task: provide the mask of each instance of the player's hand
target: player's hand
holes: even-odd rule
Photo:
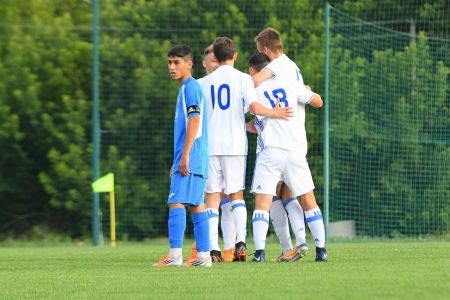
[[[185,155],[183,154],[180,161],[179,166],[179,172],[184,176],[188,176],[190,174],[188,169],[189,161],[189,155]]]
[[[246,123],[246,128],[247,132],[253,133],[257,134],[257,132],[256,128],[254,124],[255,122],[255,118],[253,118],[253,119]]]
[[[274,114],[273,117],[276,118],[288,120],[291,116],[292,118],[294,114],[293,108],[289,107],[281,107],[279,106],[280,100],[278,97],[275,107],[273,109]]]
[[[307,90],[311,91],[311,87],[309,85],[305,85],[306,89],[309,89]]]

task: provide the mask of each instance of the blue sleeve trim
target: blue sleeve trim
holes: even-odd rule
[[[305,104],[309,104],[312,100],[314,97],[315,93],[312,93],[312,95],[308,101],[306,102],[305,103]]]

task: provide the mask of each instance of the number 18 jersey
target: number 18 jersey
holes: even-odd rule
[[[207,105],[208,143],[209,155],[247,155],[247,139],[245,121],[245,114],[249,109],[251,103],[257,101],[257,97],[254,89],[254,85],[250,75],[243,73],[231,66],[227,65],[223,65],[199,81],[206,97]]]
[[[291,107],[294,112],[294,116],[287,120],[276,119],[258,116],[256,117],[255,126],[260,132],[257,139],[258,147],[262,150],[266,147],[274,147],[301,153],[302,155],[306,156],[307,146],[307,141],[305,127],[305,113],[304,106],[312,99],[314,94],[303,85],[294,86],[284,81],[277,77],[273,77],[262,82],[256,89],[258,100],[261,104],[268,108],[274,107],[279,98],[281,107]]]

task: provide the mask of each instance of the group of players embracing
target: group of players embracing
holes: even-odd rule
[[[327,261],[324,226],[321,211],[313,194],[314,184],[306,158],[307,142],[305,127],[305,104],[320,108],[323,104],[321,97],[304,84],[301,72],[297,65],[284,54],[279,32],[272,28],[266,28],[255,37],[258,52],[249,58],[249,75],[234,68],[237,55],[235,43],[229,37],[219,37],[205,50],[203,63],[208,75],[195,81],[191,75],[193,57],[191,47],[180,45],[171,48],[168,54],[168,66],[171,77],[179,82],[180,86],[176,107],[174,130],[174,161],[171,171],[171,186],[168,200],[169,210],[168,228],[170,248],[169,254],[152,265],[158,267],[181,266],[192,267],[196,266],[211,267],[213,262],[232,261],[246,261],[247,209],[244,197],[247,150],[247,132],[257,133],[257,154],[251,190],[255,197],[255,207],[252,218],[255,249],[252,262],[265,262],[265,246],[270,217],[282,247],[282,253],[275,261],[294,262],[304,257],[308,251],[305,229],[305,217],[316,246],[316,261]],[[194,227],[195,242],[190,258],[183,263],[182,250],[186,219],[186,206],[190,210]],[[224,244],[223,253],[219,246],[219,206],[221,210],[221,227]],[[294,247],[291,242],[289,222],[296,239]],[[246,124],[245,115],[248,111],[255,117]]]

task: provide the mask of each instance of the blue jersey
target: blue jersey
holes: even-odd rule
[[[206,107],[206,103],[204,94],[198,82],[194,78],[190,77],[180,86],[176,107],[174,130],[174,162],[172,168],[172,173],[179,172],[178,170],[185,142],[188,122],[189,118],[195,116],[200,116],[200,124],[192,147],[190,151],[190,156],[188,169],[190,173],[200,175],[207,179],[208,161],[208,150],[207,143],[208,139],[207,134],[207,121],[205,117]]]

